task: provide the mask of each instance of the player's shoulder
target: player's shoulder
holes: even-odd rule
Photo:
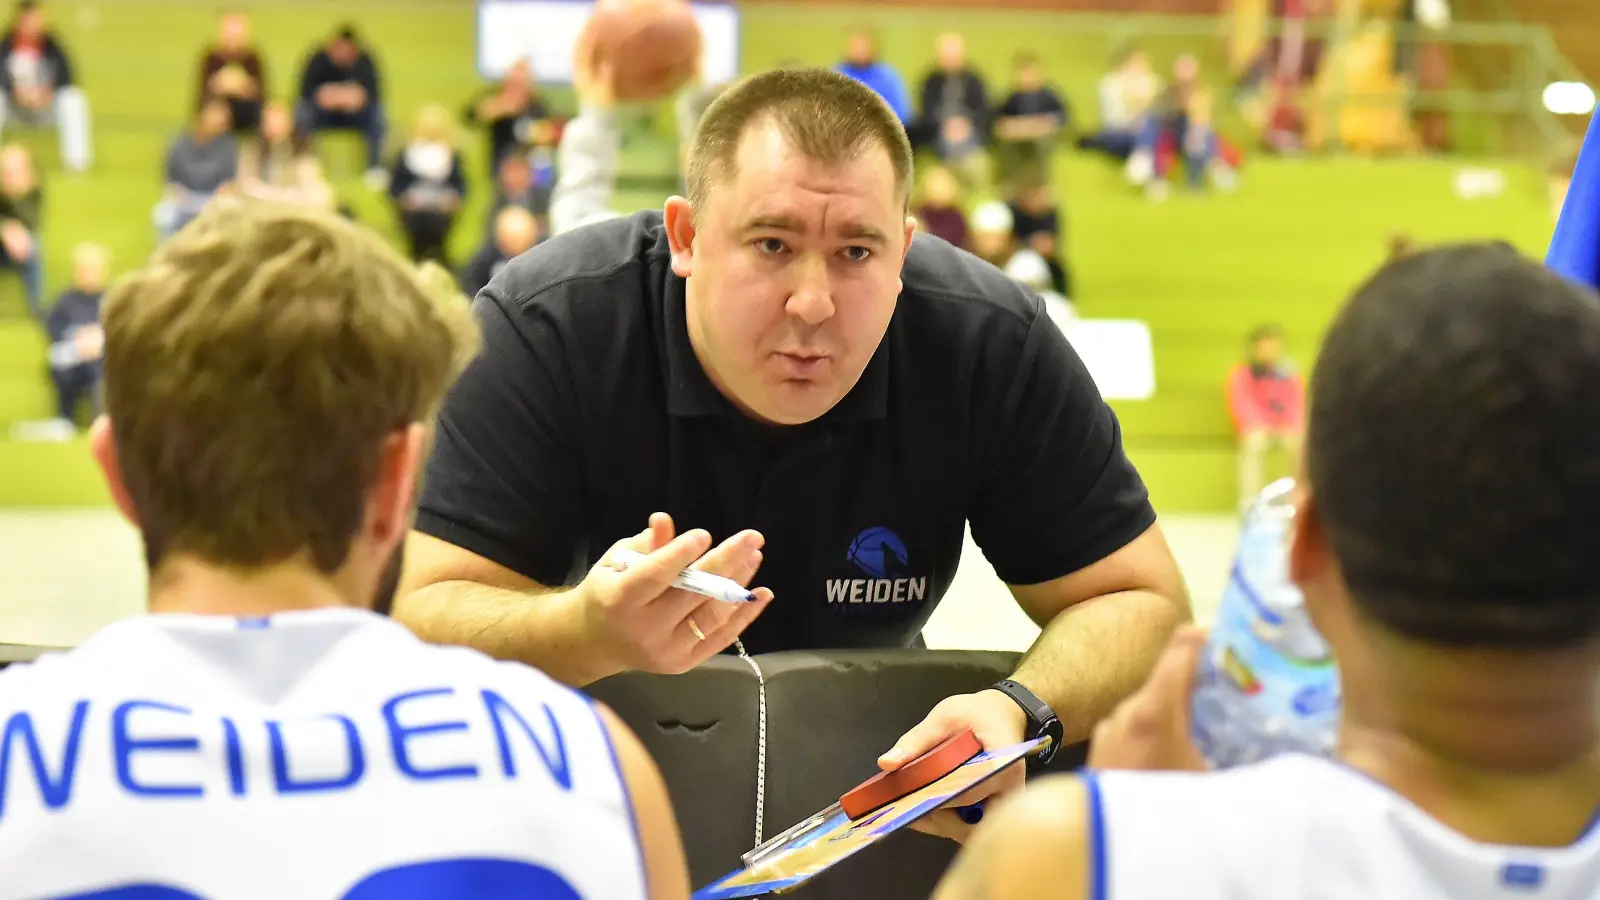
[[[973,325],[981,325],[1010,334],[1024,334],[1041,319],[1042,304],[1038,295],[990,263],[933,235],[919,232],[914,238],[902,271],[903,290],[901,300],[911,314],[924,318],[932,318],[975,337],[983,332]]]
[[[1103,803],[1108,804],[1122,798],[1163,794],[1176,798],[1195,798],[1203,803],[1220,796],[1257,798],[1270,806],[1278,798],[1298,806],[1294,795],[1339,789],[1352,777],[1340,763],[1298,754],[1284,754],[1261,762],[1218,771],[1196,772],[1097,770],[1090,773],[1094,791]]]
[[[16,705],[14,701],[24,698],[36,697],[43,691],[53,691],[63,688],[74,667],[70,651],[50,650],[32,659],[13,662],[0,669],[0,710]]]
[[[1292,753],[1258,763],[1212,773],[1096,771],[1089,776],[1095,820],[1110,840],[1156,846],[1184,843],[1195,850],[1208,846],[1215,855],[1226,856],[1240,847],[1273,847],[1292,857],[1300,854],[1321,835],[1339,834],[1360,823],[1378,821],[1393,802],[1391,794],[1338,762]]]
[[[604,300],[613,305],[664,290],[665,277],[671,258],[661,212],[647,210],[586,225],[554,236],[511,260],[491,281],[480,296],[508,308],[541,308],[557,314],[568,310],[572,305]]]

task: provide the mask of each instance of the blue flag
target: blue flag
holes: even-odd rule
[[[1591,287],[1600,288],[1600,113],[1591,122],[1558,222],[1546,259],[1547,266],[1557,272]]]

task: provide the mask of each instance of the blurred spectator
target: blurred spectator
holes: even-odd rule
[[[1324,53],[1323,39],[1312,35],[1308,25],[1309,21],[1330,15],[1335,5],[1327,0],[1271,0],[1271,4],[1264,4],[1267,18],[1279,20],[1278,33],[1268,36],[1267,22],[1263,19],[1258,34],[1263,40],[1253,43],[1259,50],[1242,72],[1238,71],[1238,95],[1242,100],[1268,86],[1281,82],[1293,88],[1301,87],[1315,75]],[[1247,53],[1249,48],[1238,48]]]
[[[36,319],[43,319],[44,283],[43,251],[40,241],[43,205],[43,193],[36,168],[29,152],[19,144],[9,144],[0,149],[0,267],[16,270],[23,281],[27,306]]]
[[[561,234],[581,226],[615,217],[618,213],[611,208],[620,154],[621,126],[616,108],[614,73],[611,67],[597,56],[580,49],[574,58],[573,85],[579,112],[563,128],[557,152],[557,180],[552,192],[549,218],[551,234]]]
[[[1202,188],[1209,174],[1221,188],[1230,189],[1236,184],[1233,170],[1220,156],[1220,139],[1213,127],[1213,102],[1211,90],[1201,81],[1198,59],[1191,55],[1183,55],[1175,62],[1173,80],[1147,119],[1135,150],[1127,165],[1128,177],[1136,184],[1146,187],[1152,197],[1158,199],[1166,197],[1169,169],[1180,159],[1185,165],[1190,188]]]
[[[943,239],[953,245],[964,249],[968,249],[968,227],[966,218],[961,209],[962,195],[961,185],[955,175],[947,167],[935,165],[928,168],[923,179],[923,201],[914,212],[920,229]]]
[[[201,108],[211,99],[220,98],[228,104],[232,131],[238,135],[252,134],[260,128],[263,105],[267,92],[267,82],[264,63],[252,41],[250,22],[247,14],[240,10],[227,10],[219,18],[217,42],[206,49],[201,62],[196,107]]]
[[[408,239],[411,258],[416,261],[431,260],[448,266],[446,243],[466,193],[466,185],[461,155],[454,142],[453,125],[449,112],[440,105],[430,104],[419,110],[407,141],[397,156],[390,180],[390,192],[399,214],[401,225]]]
[[[54,125],[59,131],[60,151],[63,163],[68,170],[78,172],[86,170],[92,161],[91,124],[88,101],[81,88],[76,85],[70,60],[61,44],[45,26],[42,11],[34,0],[23,0],[18,6],[13,24],[0,43],[0,130],[13,117],[24,124],[34,126]]]
[[[1111,71],[1102,77],[1098,86],[1100,131],[1079,141],[1080,148],[1104,153],[1125,162],[1133,153],[1155,101],[1161,90],[1160,83],[1145,52],[1135,47],[1124,52]]]
[[[382,95],[377,63],[367,50],[362,47],[353,28],[347,25],[339,29],[326,45],[311,55],[304,68],[295,115],[297,132],[304,137],[326,130],[356,130],[363,134],[367,147],[367,182],[374,190],[381,189],[386,177],[381,162],[387,127],[382,105]]]
[[[201,108],[192,127],[177,138],[168,150],[165,163],[166,192],[152,214],[161,239],[169,237],[193,219],[220,190],[234,182],[238,173],[239,151],[236,140],[229,132],[229,104],[221,98],[214,98]]]
[[[1278,0],[1274,11],[1281,20],[1281,34],[1263,42],[1260,54],[1241,77],[1235,100],[1242,117],[1259,133],[1261,146],[1283,156],[1297,154],[1303,150],[1307,124],[1302,102],[1302,85],[1311,70],[1306,70],[1308,14],[1311,10],[1311,0]]]
[[[845,58],[835,69],[869,86],[885,100],[904,124],[910,124],[912,115],[909,96],[903,78],[893,67],[878,58],[875,34],[865,28],[858,28],[850,33],[847,39]]]
[[[1012,211],[1005,203],[990,201],[979,205],[973,210],[970,222],[972,252],[987,262],[1001,269],[1006,275],[1031,288],[1045,301],[1047,312],[1055,323],[1064,330],[1076,314],[1068,298],[1054,289],[1053,276],[1047,260],[1031,247],[1021,244],[1016,236]]]
[[[474,297],[508,262],[537,244],[540,238],[540,231],[535,218],[524,209],[515,206],[503,209],[495,218],[486,241],[463,268],[459,279],[463,290],[469,297]]]
[[[1301,92],[1297,84],[1284,77],[1279,77],[1268,87],[1265,105],[1257,112],[1251,107],[1242,108],[1248,119],[1254,120],[1260,132],[1263,146],[1273,152],[1284,155],[1298,154],[1304,149],[1307,121],[1301,102]]]
[[[488,214],[485,231],[492,231],[495,221],[502,210],[515,207],[528,211],[539,225],[540,234],[547,228],[550,193],[548,189],[537,185],[533,165],[527,156],[519,154],[509,154],[501,160],[496,172],[495,189],[496,193]]]
[[[686,184],[682,183],[683,174],[686,170],[688,152],[693,142],[693,136],[701,117],[707,108],[721,93],[727,85],[709,84],[700,84],[680,92],[674,106],[674,114],[676,121],[679,144],[679,164],[680,186],[687,191]]]
[[[1020,242],[1016,236],[1014,219],[1011,209],[1003,202],[990,201],[977,205],[969,219],[970,251],[1020,281],[1032,282],[1040,269],[1050,273],[1049,262],[1033,248]],[[1022,273],[1025,277],[1018,277],[1015,273]],[[1047,287],[1052,287],[1047,276]]]
[[[941,159],[950,164],[977,186],[984,173],[975,161],[982,158],[990,127],[990,111],[985,84],[981,76],[967,64],[964,40],[959,34],[948,33],[938,37],[937,66],[924,80],[920,94],[921,121],[915,129],[922,143],[931,144]]]
[[[1069,110],[1060,95],[1046,83],[1040,62],[1034,54],[1023,51],[1015,58],[1016,78],[1014,88],[998,110],[994,125],[994,134],[1005,156],[1007,172],[1012,175],[1031,167],[1049,167],[1056,143],[1070,121]]]
[[[557,153],[556,180],[550,202],[549,225],[551,234],[559,234],[619,215],[612,207],[621,143],[621,127],[616,108],[614,74],[609,66],[581,48],[574,54],[573,87],[578,100],[578,115],[563,125]],[[703,85],[682,92],[676,105],[680,167],[684,162],[701,114],[723,88],[718,85]]]
[[[507,155],[515,153],[526,155],[537,146],[548,146],[554,144],[554,130],[551,120],[551,113],[540,96],[527,60],[518,60],[507,72],[499,84],[488,89],[467,108],[465,118],[470,123],[486,127],[491,171],[495,171]]]
[[[1394,67],[1397,74],[1407,78],[1413,91],[1429,93],[1449,90],[1451,86],[1451,49],[1444,33],[1451,25],[1453,15],[1449,0],[1400,0],[1399,16],[1403,26],[1415,26],[1415,31],[1403,28],[1398,34]],[[1436,151],[1448,151],[1451,134],[1450,114],[1444,110],[1415,111],[1415,119],[1418,135],[1423,146]]]
[[[1036,170],[1023,182],[1015,200],[1010,206],[1013,235],[1021,245],[1031,249],[1046,263],[1050,273],[1050,286],[1057,292],[1070,297],[1071,292],[1063,256],[1064,246],[1060,213],[1048,182],[1042,172]]]
[[[87,400],[91,419],[99,413],[99,389],[104,335],[99,322],[100,304],[109,273],[109,256],[104,248],[91,244],[81,244],[73,251],[74,277],[72,286],[57,298],[46,317],[45,326],[50,344],[49,356],[50,372],[57,396],[57,415],[67,435],[74,431],[79,407]]]
[[[969,251],[998,268],[1004,269],[1018,248],[1013,231],[1013,218],[1007,205],[998,201],[988,201],[975,206],[968,220],[969,230]]]
[[[1277,325],[1262,325],[1249,334],[1249,358],[1231,371],[1228,383],[1228,407],[1239,439],[1238,460],[1238,485],[1241,509],[1248,505],[1264,486],[1264,465],[1266,453],[1275,447],[1283,448],[1297,462],[1304,422],[1304,393],[1302,380],[1285,365],[1282,358],[1282,331]]]
[[[260,132],[240,146],[237,180],[237,190],[242,196],[331,209],[335,207],[335,193],[325,178],[320,160],[311,149],[308,141],[295,133],[291,112],[284,103],[272,101],[263,108]]]
[[[1047,314],[1055,325],[1065,334],[1069,333],[1072,324],[1078,317],[1075,307],[1066,296],[1054,290],[1052,283],[1053,274],[1044,260],[1035,253],[1019,252],[1013,256],[1004,270],[1007,275],[1033,290],[1042,300]]]

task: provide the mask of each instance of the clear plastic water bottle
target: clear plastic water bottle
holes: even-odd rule
[[[1289,527],[1294,515],[1291,478],[1269,485],[1245,513],[1235,563],[1200,665],[1191,709],[1191,728],[1197,747],[1215,769],[1252,763],[1287,751],[1329,756],[1335,749],[1340,705],[1338,675],[1331,651],[1305,612],[1303,596],[1287,575]]]

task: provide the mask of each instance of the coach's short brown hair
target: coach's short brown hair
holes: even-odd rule
[[[714,184],[732,175],[739,142],[753,125],[772,123],[795,149],[807,157],[829,165],[843,163],[876,146],[887,150],[894,168],[898,196],[908,198],[913,163],[911,146],[904,127],[892,109],[875,91],[851,77],[821,68],[779,69],[751,76],[731,85],[703,112],[690,149],[685,179],[692,208],[701,210]]]
[[[117,463],[153,569],[169,554],[192,554],[213,564],[250,569],[306,554],[319,570],[331,573],[341,566],[363,521],[368,494],[376,482],[386,439],[414,423],[430,423],[448,386],[477,350],[479,338],[465,300],[443,269],[415,267],[370,232],[331,213],[258,202],[241,202],[210,209],[161,246],[144,267],[117,280],[103,302],[105,407],[116,448]]]

